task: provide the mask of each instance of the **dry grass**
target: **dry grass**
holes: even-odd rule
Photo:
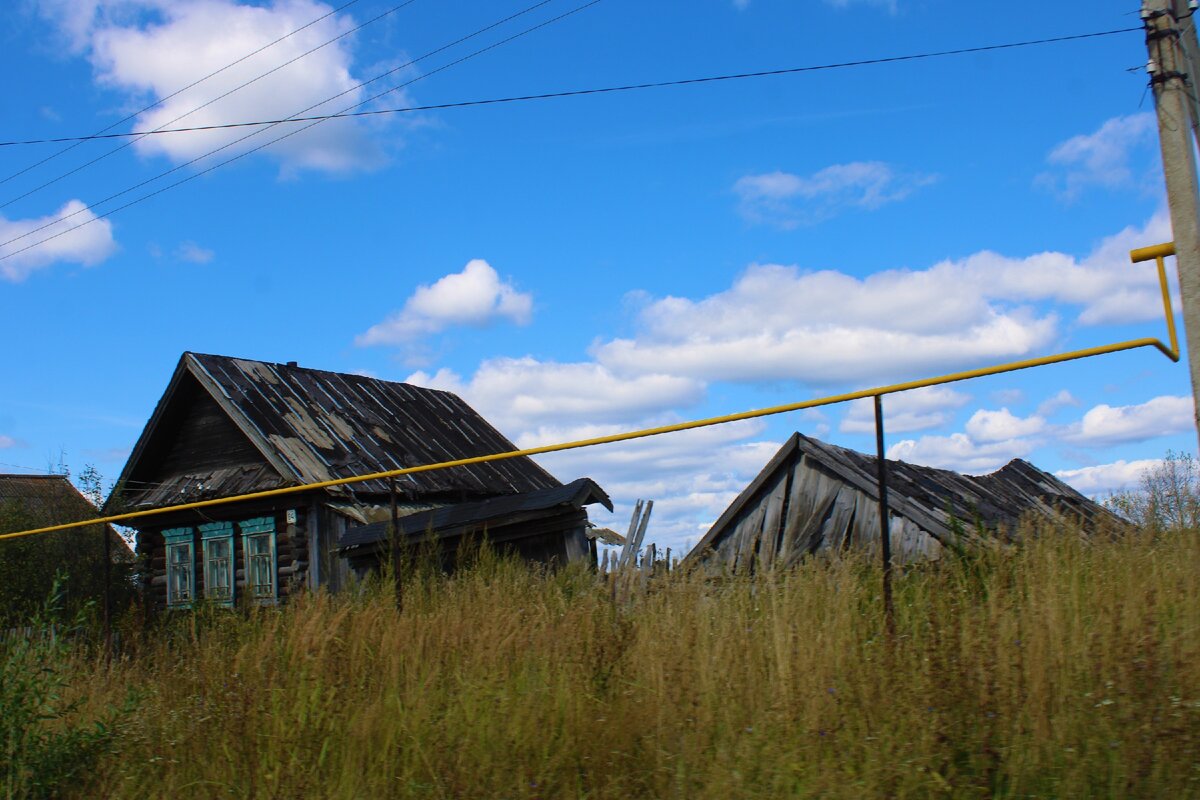
[[[79,795],[113,797],[741,798],[746,797],[1175,797],[1200,796],[1200,538],[1191,532],[1088,544],[1071,535],[1044,535],[1023,549],[916,569],[897,579],[897,637],[882,635],[877,570],[854,560],[817,563],[757,580],[672,575],[622,607],[587,573],[536,576],[521,566],[487,559],[450,579],[415,578],[399,615],[386,587],[351,597],[308,596],[282,610],[178,619],[108,667],[79,655],[71,673],[92,714],[124,700],[128,685],[142,693],[136,710],[122,722],[114,752]]]

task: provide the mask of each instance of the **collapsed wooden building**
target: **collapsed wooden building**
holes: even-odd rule
[[[185,352],[136,445],[105,508],[109,512],[152,509],[515,450],[515,446],[461,399],[452,393],[368,377],[244,359]],[[391,482],[382,479],[234,502],[204,509],[166,512],[136,523],[138,552],[145,564],[143,588],[150,608],[187,607],[199,598],[227,605],[243,601],[274,603],[299,587],[339,589],[351,579],[351,568],[339,549],[347,529],[390,519],[393,505],[404,516],[460,504],[527,495],[563,487],[558,480],[527,457],[404,475]],[[580,514],[559,515],[556,525],[525,525],[505,519],[507,539],[522,556],[537,561],[562,562],[587,556],[590,546],[580,523]]]
[[[806,556],[855,548],[879,548],[880,536],[879,496],[876,458],[795,433],[721,516],[684,560],[749,570],[794,564]],[[1028,514],[1051,520],[1061,515],[1088,527],[1120,524],[1115,516],[1053,476],[1018,458],[994,473],[977,477],[890,460],[886,461],[888,513],[892,556],[899,563],[939,557],[946,548],[962,550],[991,537],[1010,538]]]
[[[607,494],[590,478],[581,478],[566,485],[438,508],[401,517],[393,524],[391,519],[349,529],[342,538],[339,550],[357,576],[363,577],[387,559],[392,546],[404,546],[410,554],[429,542],[436,542],[443,566],[451,568],[457,548],[466,543],[487,543],[502,552],[510,552],[527,559],[554,565],[581,560],[594,564],[597,557],[596,530],[589,525],[585,507],[598,502],[611,512],[614,508]]]

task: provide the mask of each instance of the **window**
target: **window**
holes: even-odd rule
[[[168,607],[188,606],[194,598],[194,551],[193,528],[177,528],[163,531],[166,548],[167,578],[167,601]]]
[[[233,524],[228,522],[217,522],[200,525],[203,548],[204,572],[204,591],[206,599],[227,605],[232,605],[234,598]]]
[[[246,587],[249,597],[261,601],[274,601],[277,596],[276,569],[276,539],[274,517],[262,517],[244,521],[239,524],[242,534],[245,565]]]

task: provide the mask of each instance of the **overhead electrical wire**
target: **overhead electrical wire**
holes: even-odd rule
[[[149,178],[63,216],[55,218],[8,240],[0,242],[1,249],[132,192],[260,134],[277,125],[287,123],[311,110],[402,70],[548,4],[554,0],[540,1],[478,30],[408,61],[297,112],[291,117],[280,120],[175,166]],[[90,219],[83,223],[40,240],[34,244],[0,256],[0,262],[38,245],[52,240],[181,184],[314,126],[325,120],[315,120],[304,126],[161,189]],[[356,103],[338,113],[345,113],[498,47],[596,4],[602,0],[592,0],[575,9],[526,29],[516,34]]]
[[[817,65],[646,83],[430,105],[417,107],[363,111],[351,110],[383,96],[594,5],[601,0],[593,0],[573,10],[488,46],[405,83],[387,90],[336,114],[302,117],[298,115],[282,120],[225,124],[214,128],[263,126],[262,129],[100,201],[95,205],[101,205],[275,126],[290,122],[305,122],[309,124],[104,213],[24,247],[0,256],[3,261],[144,201],[330,119],[497,104],[709,83],[919,60],[1058,43],[1109,36],[1143,30],[1138,27],[957,49]],[[0,244],[4,247],[91,209],[85,207]],[[212,129],[200,127],[191,129],[165,130],[159,133]],[[0,146],[10,146],[27,142],[0,142]]]
[[[1105,31],[942,51],[770,70],[594,88],[425,105],[301,117],[297,116],[280,119],[249,121],[190,127],[72,137],[0,141],[0,147],[5,147],[204,131],[279,124],[285,122],[301,122],[383,115],[561,98],[690,85],[794,74],[935,58],[1073,41],[1141,31],[1141,27]]]
[[[134,136],[128,141],[109,151],[27,191],[0,204],[1,209],[30,196],[113,155],[143,139],[227,97],[356,32],[398,11],[417,0],[406,0],[401,3],[354,27],[347,30],[269,70],[221,94],[159,126],[153,130]],[[178,95],[180,90],[167,97]]]
[[[332,9],[325,14],[210,73],[135,112],[115,122],[98,132],[95,136],[100,136],[115,127],[129,121],[182,93],[268,49],[294,35],[355,4],[361,0],[349,0],[340,6]],[[12,174],[0,180],[1,185],[68,152],[79,145],[75,144],[61,150]],[[81,142],[88,140],[84,138],[77,141]]]

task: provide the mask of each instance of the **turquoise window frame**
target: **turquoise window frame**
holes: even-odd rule
[[[232,522],[214,522],[200,525],[205,599],[210,602],[231,607],[235,602],[236,584],[235,552],[233,537],[234,531]]]
[[[189,608],[195,600],[195,551],[194,530],[189,527],[164,530],[167,608]],[[186,579],[185,596],[181,597],[177,591],[176,567],[184,567]],[[176,562],[173,557],[181,551],[186,553],[185,559]]]
[[[278,568],[276,542],[277,532],[274,518],[269,516],[250,519],[239,523],[243,541],[244,572],[245,576],[244,586],[248,598],[267,605],[276,602],[278,598]],[[269,576],[269,586],[256,579],[264,575]]]

